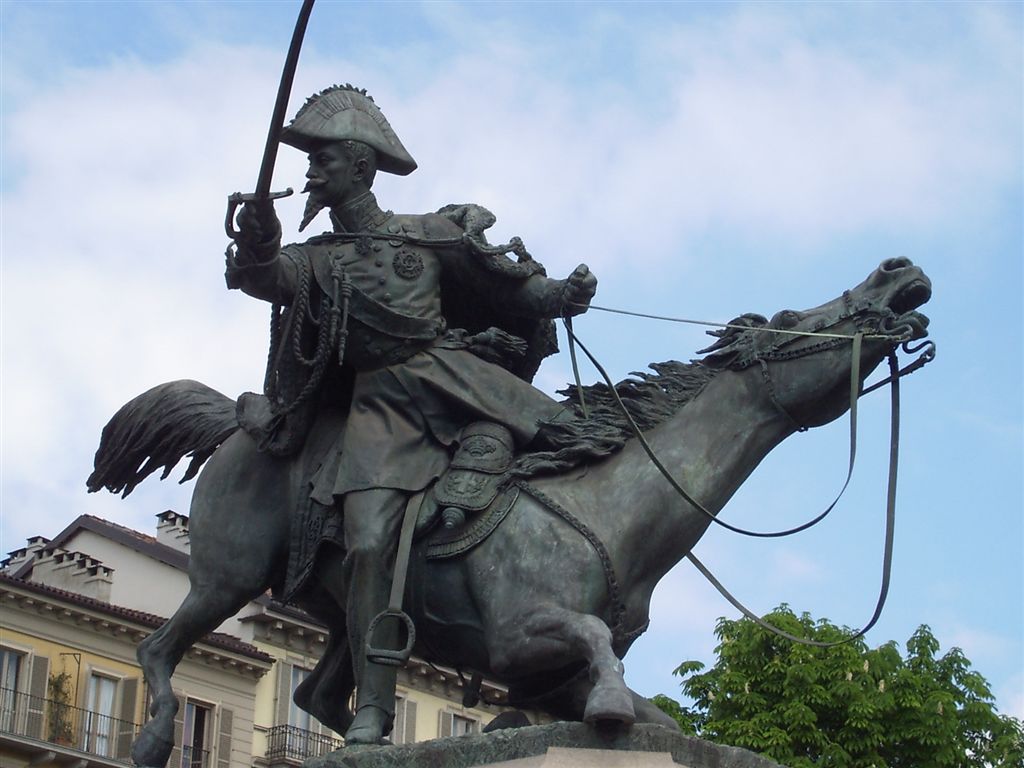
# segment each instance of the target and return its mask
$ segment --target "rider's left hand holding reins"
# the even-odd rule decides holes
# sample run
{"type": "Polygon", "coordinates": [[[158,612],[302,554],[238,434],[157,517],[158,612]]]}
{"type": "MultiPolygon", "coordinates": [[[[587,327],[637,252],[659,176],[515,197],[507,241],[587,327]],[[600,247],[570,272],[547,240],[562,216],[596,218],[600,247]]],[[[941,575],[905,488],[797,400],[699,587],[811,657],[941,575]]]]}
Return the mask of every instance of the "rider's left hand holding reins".
{"type": "Polygon", "coordinates": [[[580,264],[568,277],[562,292],[563,315],[574,316],[586,312],[592,299],[596,293],[598,281],[596,277],[585,264],[580,264]]]}

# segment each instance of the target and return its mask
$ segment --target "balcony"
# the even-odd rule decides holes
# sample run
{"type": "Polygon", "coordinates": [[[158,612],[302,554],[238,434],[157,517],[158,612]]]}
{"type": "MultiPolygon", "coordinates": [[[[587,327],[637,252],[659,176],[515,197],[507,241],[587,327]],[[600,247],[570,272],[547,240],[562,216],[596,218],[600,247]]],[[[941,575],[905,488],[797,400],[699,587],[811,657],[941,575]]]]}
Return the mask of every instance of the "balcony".
{"type": "MultiPolygon", "coordinates": [[[[182,751],[181,768],[211,768],[210,751],[190,746],[183,746],[182,751]]],[[[179,768],[170,762],[168,762],[168,768],[179,768]]],[[[174,755],[172,752],[172,760],[174,755]]]]}
{"type": "Polygon", "coordinates": [[[43,698],[0,687],[0,741],[4,746],[40,756],[51,754],[72,755],[78,759],[87,758],[86,765],[111,765],[130,764],[130,749],[139,729],[138,724],[43,698]]]}
{"type": "Polygon", "coordinates": [[[340,748],[344,744],[341,740],[325,735],[319,734],[293,726],[279,725],[271,728],[268,732],[268,745],[266,759],[270,764],[293,763],[300,763],[309,758],[323,755],[340,748]]]}

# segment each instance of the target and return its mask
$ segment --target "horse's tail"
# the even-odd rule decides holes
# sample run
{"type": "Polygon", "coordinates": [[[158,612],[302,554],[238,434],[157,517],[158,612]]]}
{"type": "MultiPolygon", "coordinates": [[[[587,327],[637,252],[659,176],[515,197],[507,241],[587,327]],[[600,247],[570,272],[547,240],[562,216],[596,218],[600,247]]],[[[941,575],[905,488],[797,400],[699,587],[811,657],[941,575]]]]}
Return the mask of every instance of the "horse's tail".
{"type": "Polygon", "coordinates": [[[104,427],[94,461],[94,470],[87,480],[89,493],[104,488],[125,497],[143,480],[159,468],[163,467],[161,479],[165,479],[181,458],[188,456],[191,461],[180,483],[190,480],[220,444],[239,428],[234,400],[201,383],[190,380],[177,380],[154,387],[125,404],[104,427]]]}

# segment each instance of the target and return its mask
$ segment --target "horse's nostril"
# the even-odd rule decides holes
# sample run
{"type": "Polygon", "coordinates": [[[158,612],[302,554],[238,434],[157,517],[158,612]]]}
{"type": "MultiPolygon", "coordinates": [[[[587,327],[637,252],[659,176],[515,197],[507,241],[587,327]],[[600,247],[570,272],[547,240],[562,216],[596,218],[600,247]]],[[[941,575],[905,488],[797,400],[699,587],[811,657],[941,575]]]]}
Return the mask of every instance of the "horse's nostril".
{"type": "Polygon", "coordinates": [[[885,272],[892,272],[912,266],[911,260],[903,257],[888,259],[882,262],[880,269],[885,272]]]}

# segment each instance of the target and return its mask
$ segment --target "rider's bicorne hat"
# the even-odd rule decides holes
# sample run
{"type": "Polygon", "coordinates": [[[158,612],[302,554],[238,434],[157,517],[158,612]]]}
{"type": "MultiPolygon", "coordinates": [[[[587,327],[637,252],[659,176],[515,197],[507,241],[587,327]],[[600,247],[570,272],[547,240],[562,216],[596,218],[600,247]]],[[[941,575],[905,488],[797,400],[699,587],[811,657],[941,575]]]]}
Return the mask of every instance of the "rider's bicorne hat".
{"type": "Polygon", "coordinates": [[[350,85],[334,85],[309,98],[292,121],[282,132],[281,141],[308,153],[319,142],[348,140],[359,141],[372,147],[377,152],[377,166],[379,170],[400,175],[407,175],[417,168],[416,162],[404,147],[385,117],[365,90],[357,89],[350,85]]]}

